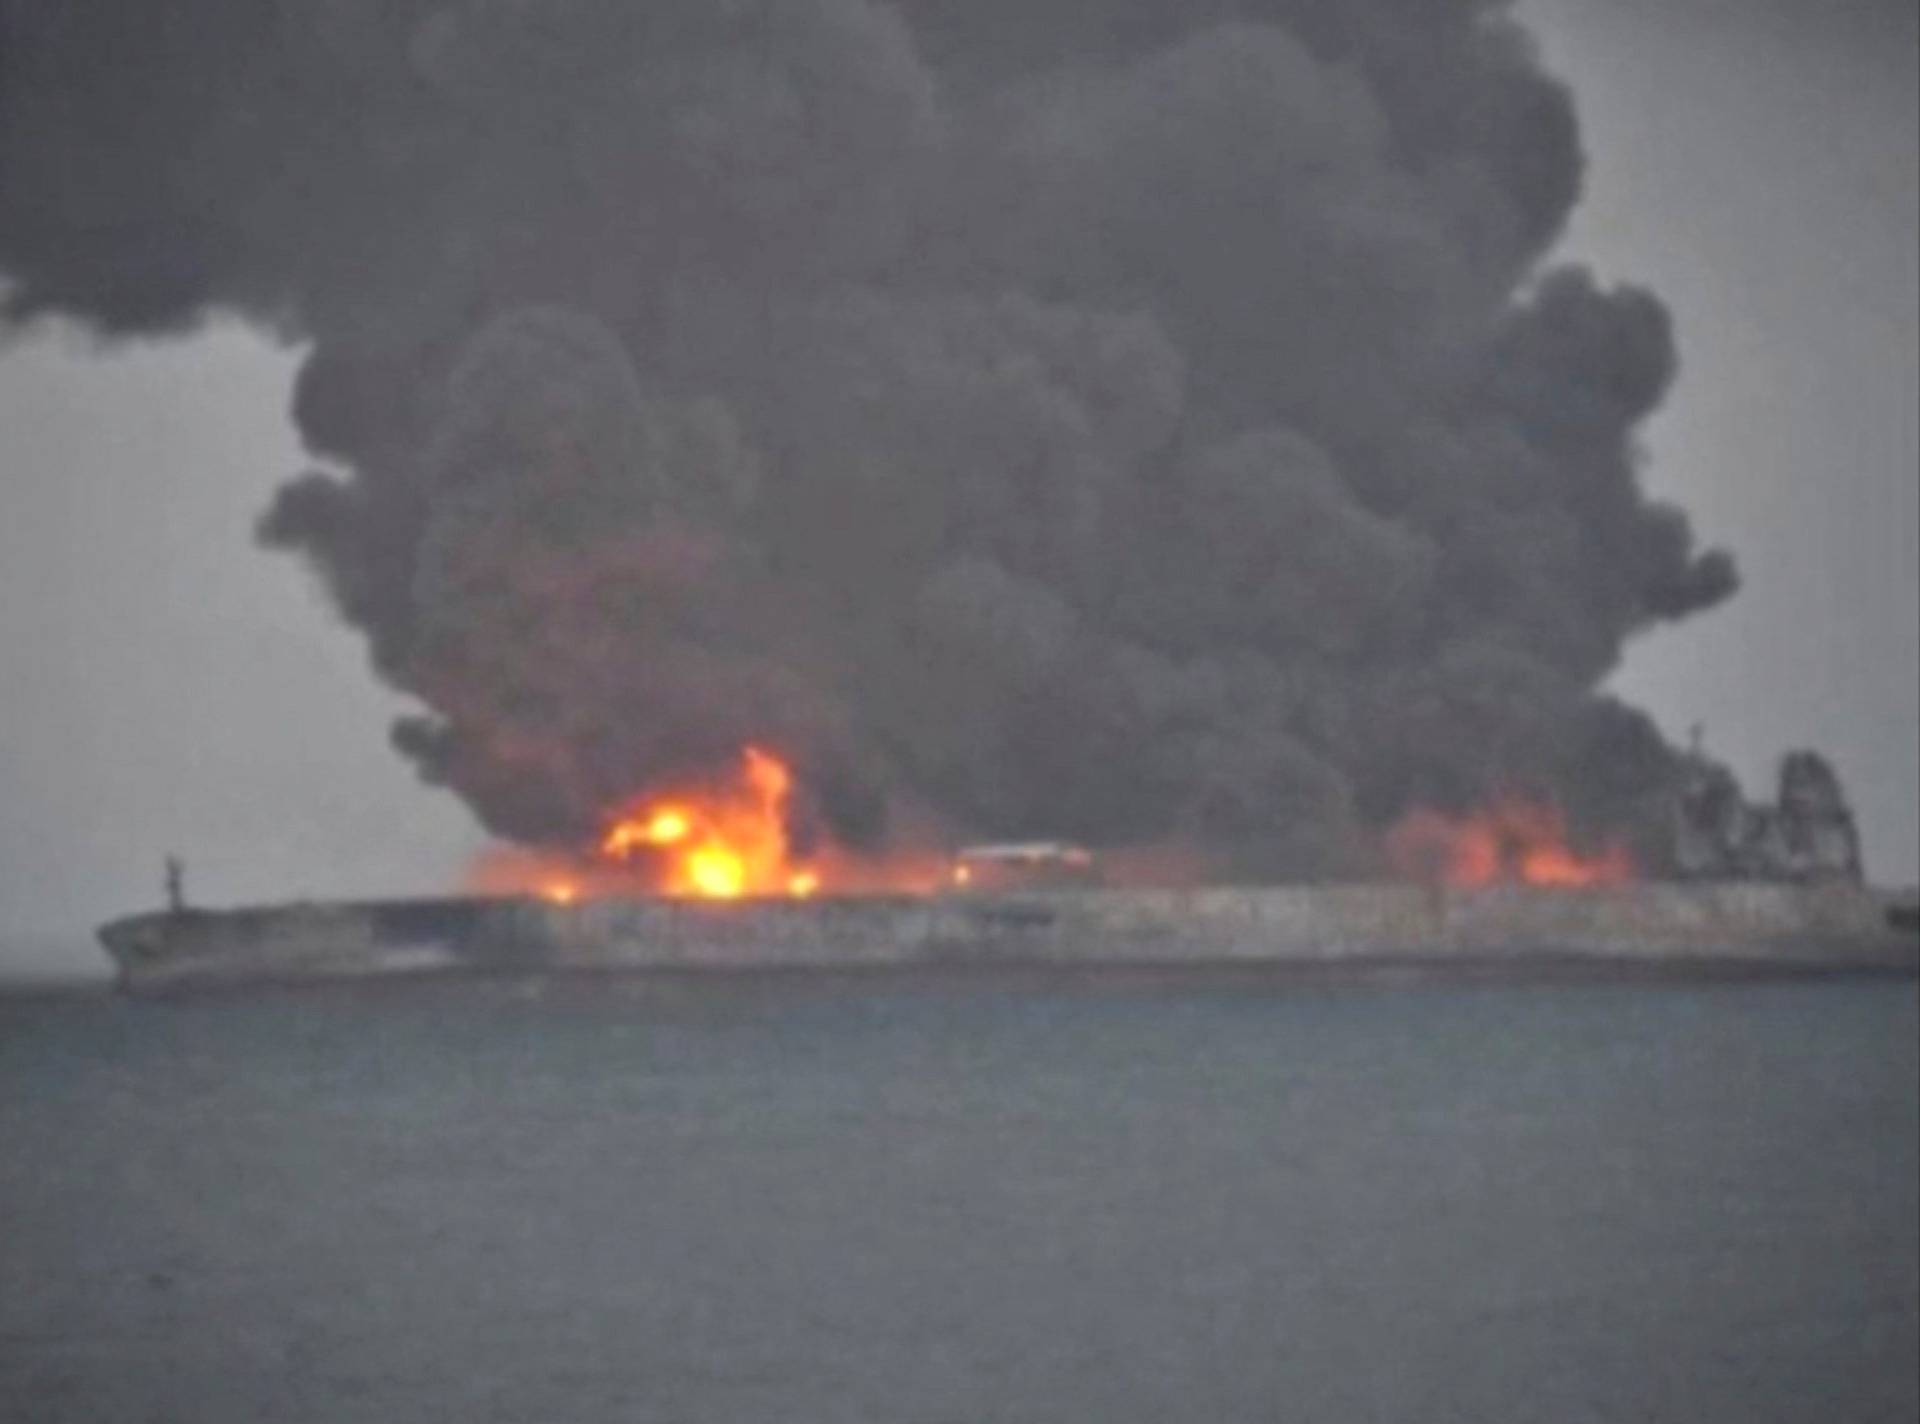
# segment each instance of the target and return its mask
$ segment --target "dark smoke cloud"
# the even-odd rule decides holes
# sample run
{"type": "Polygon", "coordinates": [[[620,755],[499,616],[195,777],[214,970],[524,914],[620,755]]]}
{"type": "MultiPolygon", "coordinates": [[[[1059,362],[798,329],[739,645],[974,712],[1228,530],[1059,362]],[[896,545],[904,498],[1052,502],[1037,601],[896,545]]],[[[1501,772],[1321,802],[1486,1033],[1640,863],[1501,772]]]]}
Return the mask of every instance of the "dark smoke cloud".
{"type": "Polygon", "coordinates": [[[1646,827],[1676,760],[1643,716],[1595,692],[1632,633],[1720,602],[1736,584],[1726,555],[1697,552],[1684,516],[1641,493],[1634,430],[1663,397],[1676,362],[1666,312],[1652,295],[1539,264],[1579,194],[1582,161],[1570,101],[1496,0],[518,0],[0,0],[0,254],[15,318],[64,312],[111,334],[180,330],[210,311],[237,311],[308,347],[294,414],[320,469],[281,489],[262,536],[309,559],[386,679],[425,707],[395,730],[397,747],[504,836],[561,843],[591,834],[605,808],[667,774],[724,764],[749,739],[795,758],[813,823],[855,844],[881,838],[889,805],[925,806],[972,834],[1195,840],[1228,851],[1247,874],[1332,873],[1364,865],[1381,826],[1414,803],[1453,807],[1517,789],[1552,792],[1584,827],[1646,827]]]}

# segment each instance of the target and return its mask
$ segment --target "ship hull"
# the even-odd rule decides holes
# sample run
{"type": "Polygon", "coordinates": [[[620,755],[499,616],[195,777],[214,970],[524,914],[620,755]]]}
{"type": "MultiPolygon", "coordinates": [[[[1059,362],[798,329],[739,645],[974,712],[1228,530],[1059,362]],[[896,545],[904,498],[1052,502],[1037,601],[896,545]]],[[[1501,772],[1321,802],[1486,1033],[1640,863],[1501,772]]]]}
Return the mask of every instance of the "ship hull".
{"type": "Polygon", "coordinates": [[[139,992],[226,984],[428,974],[647,971],[854,970],[1012,966],[1075,969],[1221,966],[1522,974],[1568,968],[1777,972],[1914,971],[1920,940],[1891,923],[1886,899],[1853,886],[1656,884],[1576,893],[1511,886],[1461,892],[1381,885],[1151,891],[1099,890],[1024,895],[726,903],[612,899],[562,907],[524,898],[341,903],[153,914],[115,921],[99,931],[126,988],[139,992]]]}

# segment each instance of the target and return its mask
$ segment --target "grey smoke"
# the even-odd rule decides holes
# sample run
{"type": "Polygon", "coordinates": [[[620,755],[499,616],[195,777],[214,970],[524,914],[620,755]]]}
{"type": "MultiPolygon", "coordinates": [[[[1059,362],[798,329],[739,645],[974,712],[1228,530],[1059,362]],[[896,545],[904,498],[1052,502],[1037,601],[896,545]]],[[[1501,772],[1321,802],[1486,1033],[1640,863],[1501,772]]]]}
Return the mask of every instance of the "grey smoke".
{"type": "Polygon", "coordinates": [[[1571,103],[1500,0],[304,0],[0,1],[0,258],[14,318],[63,312],[113,335],[183,330],[211,311],[235,311],[308,346],[294,413],[318,468],[284,486],[261,522],[265,541],[308,558],[385,679],[424,704],[394,742],[501,836],[562,844],[592,835],[605,808],[666,775],[725,765],[748,740],[781,748],[802,772],[804,831],[874,845],[898,806],[929,810],[967,834],[1201,843],[1249,874],[1337,873],[1365,865],[1385,824],[1416,803],[1452,809],[1514,791],[1555,797],[1583,830],[1630,833],[1654,860],[1678,759],[1643,715],[1595,691],[1635,632],[1715,605],[1737,584],[1727,555],[1697,550],[1684,515],[1642,493],[1634,433],[1673,378],[1674,339],[1657,297],[1540,264],[1579,195],[1582,161],[1571,103]]]}

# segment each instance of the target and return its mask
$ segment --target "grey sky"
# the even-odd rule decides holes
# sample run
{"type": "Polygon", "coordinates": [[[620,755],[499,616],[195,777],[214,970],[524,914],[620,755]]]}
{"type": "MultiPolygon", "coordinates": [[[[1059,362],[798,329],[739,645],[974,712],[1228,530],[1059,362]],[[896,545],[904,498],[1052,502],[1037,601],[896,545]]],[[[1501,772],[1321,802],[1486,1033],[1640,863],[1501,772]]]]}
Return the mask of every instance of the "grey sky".
{"type": "MultiPolygon", "coordinates": [[[[1714,747],[1758,783],[1783,748],[1812,743],[1833,752],[1860,802],[1873,872],[1891,880],[1920,874],[1916,528],[1916,203],[1916,38],[1912,5],[1528,0],[1554,66],[1576,85],[1592,160],[1588,194],[1566,250],[1658,290],[1677,312],[1684,375],[1651,431],[1651,483],[1695,512],[1702,535],[1740,555],[1748,585],[1730,606],[1639,645],[1616,684],[1676,733],[1702,718],[1714,747]]],[[[395,705],[363,668],[359,642],[336,624],[292,562],[256,551],[248,531],[271,490],[301,459],[283,413],[294,358],[241,331],[226,330],[104,354],[61,332],[18,339],[0,364],[0,916],[0,937],[73,929],[157,897],[163,852],[186,855],[192,890],[212,901],[445,887],[481,840],[452,798],[418,789],[384,734],[395,705]]]]}
{"type": "Polygon", "coordinates": [[[294,361],[243,331],[228,327],[183,343],[139,345],[104,355],[68,334],[23,344],[0,359],[0,453],[6,472],[0,528],[0,643],[7,675],[0,775],[0,934],[67,929],[158,897],[162,854],[175,849],[188,860],[189,889],[213,900],[445,886],[479,836],[453,801],[419,789],[385,742],[394,703],[364,669],[359,645],[339,627],[298,566],[255,549],[250,530],[270,482],[300,458],[283,412],[294,361]]]}
{"type": "Polygon", "coordinates": [[[1576,88],[1591,162],[1587,195],[1564,247],[1610,273],[1651,284],[1675,312],[1683,366],[1677,387],[1649,428],[1651,485],[1689,508],[1705,538],[1735,549],[1746,585],[1726,608],[1638,643],[1616,685],[1680,736],[1694,719],[1706,723],[1710,745],[1762,789],[1781,748],[1814,744],[1834,754],[1860,811],[1872,871],[1894,882],[1920,873],[1920,396],[1920,6],[1881,0],[1792,0],[1762,6],[1743,0],[1527,0],[1551,64],[1576,88]]]}

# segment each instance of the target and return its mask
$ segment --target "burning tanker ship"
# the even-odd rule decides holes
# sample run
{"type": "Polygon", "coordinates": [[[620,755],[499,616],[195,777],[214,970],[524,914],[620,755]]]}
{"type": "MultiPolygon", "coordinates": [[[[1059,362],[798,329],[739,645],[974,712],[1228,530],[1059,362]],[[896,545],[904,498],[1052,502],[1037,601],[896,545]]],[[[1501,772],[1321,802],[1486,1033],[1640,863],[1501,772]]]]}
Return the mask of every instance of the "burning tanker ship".
{"type": "Polygon", "coordinates": [[[952,855],[853,856],[795,845],[792,772],[776,754],[749,746],[731,782],[663,793],[620,808],[592,848],[571,856],[500,853],[475,868],[475,895],[452,900],[197,911],[183,906],[106,925],[100,933],[130,990],[443,971],[494,972],[1032,967],[1086,969],[1242,966],[1524,974],[1548,970],[1809,972],[1915,968],[1920,946],[1896,925],[1893,907],[1861,885],[1851,819],[1825,764],[1799,756],[1786,762],[1780,806],[1732,812],[1719,796],[1677,802],[1675,841],[1713,879],[1641,881],[1623,844],[1577,852],[1553,810],[1516,800],[1471,817],[1416,812],[1394,827],[1384,849],[1400,876],[1370,883],[1258,886],[1194,883],[1194,857],[1102,855],[1052,841],[968,847],[952,855]],[[1725,878],[1737,860],[1748,879],[1725,878]]]}
{"type": "Polygon", "coordinates": [[[1722,604],[1738,568],[1645,484],[1642,432],[1679,370],[1673,323],[1660,297],[1558,257],[1587,169],[1575,107],[1509,0],[554,0],[343,0],[311,5],[189,0],[163,5],[0,4],[0,318],[61,317],[107,337],[154,337],[238,318],[300,350],[290,413],[312,464],[280,485],[257,526],[261,543],[300,558],[408,712],[391,731],[395,749],[515,853],[480,877],[497,899],[445,906],[165,916],[107,929],[129,979],[480,958],[602,963],[944,956],[1278,956],[1572,946],[1610,954],[1821,942],[1871,916],[1827,843],[1704,785],[1698,836],[1674,831],[1689,757],[1607,686],[1630,640],[1722,604]],[[1109,884],[1039,894],[954,886],[949,848],[977,840],[1090,846],[1109,884]]]}

